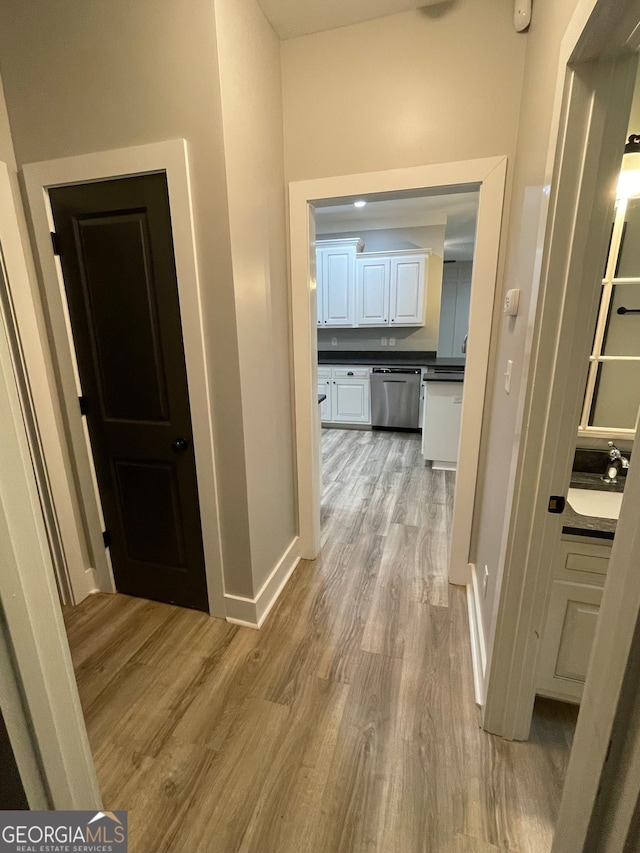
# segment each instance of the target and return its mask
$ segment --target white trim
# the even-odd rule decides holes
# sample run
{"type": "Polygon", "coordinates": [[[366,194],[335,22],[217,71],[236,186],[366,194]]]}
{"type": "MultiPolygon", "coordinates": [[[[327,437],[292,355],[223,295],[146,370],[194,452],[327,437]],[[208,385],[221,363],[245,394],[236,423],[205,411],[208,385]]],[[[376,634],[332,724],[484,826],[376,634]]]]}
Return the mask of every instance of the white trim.
{"type": "Polygon", "coordinates": [[[549,210],[543,209],[538,236],[538,256],[542,258],[530,370],[521,401],[522,422],[526,424],[517,456],[512,515],[503,543],[504,573],[494,641],[489,648],[490,659],[484,727],[509,739],[527,739],[535,696],[536,661],[552,579],[552,553],[561,528],[561,517],[547,514],[548,495],[565,493],[569,480],[593,334],[599,305],[599,279],[603,255],[609,242],[613,194],[608,199],[605,187],[613,190],[620,162],[620,141],[625,135],[635,77],[635,59],[631,54],[617,60],[582,63],[577,70],[567,64],[580,47],[588,51],[589,60],[601,50],[611,57],[622,34],[621,19],[636,28],[638,0],[626,4],[634,13],[592,0],[581,3],[568,29],[560,53],[554,112],[551,125],[546,176],[554,175],[549,210]],[[590,16],[597,4],[600,15],[590,16]]]}
{"type": "MultiPolygon", "coordinates": [[[[4,301],[0,300],[0,561],[0,605],[5,619],[25,702],[30,717],[51,806],[56,809],[100,809],[101,802],[62,618],[49,547],[17,385],[23,367],[12,358],[9,338],[14,337],[13,318],[5,313],[4,301]]],[[[3,243],[7,276],[14,287],[25,277],[24,256],[21,263],[17,246],[10,247],[3,243]]],[[[6,208],[4,190],[12,199],[6,164],[0,163],[0,208],[6,208]]],[[[31,806],[41,803],[39,796],[31,806]]]]}
{"type": "Polygon", "coordinates": [[[471,581],[466,588],[469,623],[475,698],[477,704],[482,707],[485,701],[484,688],[484,683],[486,668],[486,648],[484,638],[483,620],[478,591],[477,575],[475,564],[469,563],[471,581]]]}
{"type": "MultiPolygon", "coordinates": [[[[76,378],[65,318],[64,288],[59,265],[51,250],[50,232],[53,222],[47,189],[51,187],[164,171],[167,177],[191,413],[210,611],[212,616],[224,616],[223,578],[212,418],[212,405],[195,238],[187,144],[185,140],[180,139],[24,165],[24,177],[38,256],[44,284],[44,300],[52,331],[54,353],[61,376],[61,395],[65,424],[71,439],[71,453],[80,489],[79,501],[89,510],[91,549],[94,556],[97,585],[103,590],[112,588],[99,527],[100,512],[91,475],[91,462],[81,419],[78,415],[76,378]]],[[[75,561],[75,572],[87,569],[83,536],[75,520],[70,520],[61,533],[66,552],[73,545],[71,564],[75,561]]],[[[60,466],[51,475],[53,499],[59,514],[66,496],[76,496],[71,466],[60,466]]],[[[62,424],[57,424],[55,438],[60,445],[66,445],[62,424]]],[[[88,592],[82,588],[74,591],[79,601],[88,592]]],[[[52,450],[45,448],[48,465],[52,450]]]]}
{"type": "Polygon", "coordinates": [[[316,281],[311,249],[315,238],[313,202],[322,199],[456,185],[480,185],[470,316],[469,355],[467,362],[454,508],[449,578],[451,582],[466,585],[480,445],[497,274],[497,267],[507,162],[505,156],[295,182],[289,184],[292,305],[298,504],[301,556],[313,560],[320,551],[320,436],[317,409],[316,281]]]}
{"type": "Polygon", "coordinates": [[[232,623],[257,629],[262,626],[285,586],[300,561],[299,544],[299,537],[295,536],[259,590],[254,599],[225,593],[226,620],[232,623]]]}

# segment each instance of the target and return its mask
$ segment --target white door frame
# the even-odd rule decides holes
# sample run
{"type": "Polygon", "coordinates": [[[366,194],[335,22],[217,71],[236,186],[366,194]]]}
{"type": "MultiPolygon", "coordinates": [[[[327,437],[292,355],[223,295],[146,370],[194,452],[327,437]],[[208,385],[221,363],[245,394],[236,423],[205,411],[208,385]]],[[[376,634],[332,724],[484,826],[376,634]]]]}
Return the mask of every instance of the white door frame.
{"type": "Polygon", "coordinates": [[[320,427],[317,415],[317,329],[315,265],[312,261],[315,236],[312,217],[313,201],[396,191],[479,184],[479,203],[473,273],[468,354],[465,376],[460,448],[456,482],[449,577],[450,582],[466,586],[469,580],[469,553],[488,365],[496,285],[498,257],[506,175],[507,157],[496,157],[294,182],[289,187],[290,213],[290,232],[297,475],[301,557],[314,560],[320,549],[320,465],[319,461],[320,427]]]}
{"type": "MultiPolygon", "coordinates": [[[[50,232],[54,230],[48,188],[150,173],[166,173],[167,178],[191,414],[209,603],[211,616],[224,616],[223,574],[213,435],[211,389],[204,332],[192,205],[187,143],[179,139],[128,148],[89,154],[25,165],[23,170],[37,253],[42,276],[44,309],[51,332],[53,355],[57,370],[63,422],[51,426],[53,433],[44,447],[46,465],[51,466],[56,448],[64,447],[70,463],[49,468],[53,502],[61,519],[60,534],[76,603],[96,588],[108,591],[114,590],[111,570],[102,539],[102,515],[85,422],[79,415],[78,398],[81,392],[72,340],[61,267],[52,250],[50,232]],[[85,539],[81,517],[64,515],[65,502],[72,498],[72,504],[83,508],[89,543],[85,539]]],[[[28,364],[30,380],[48,385],[40,364],[28,364]]],[[[46,400],[39,409],[36,397],[36,417],[46,406],[46,400]]]]}
{"type": "MultiPolygon", "coordinates": [[[[610,235],[616,180],[623,148],[636,73],[636,59],[630,54],[639,41],[640,0],[612,4],[606,0],[581,0],[562,41],[547,170],[548,182],[553,178],[548,216],[541,224],[538,243],[543,259],[530,371],[526,388],[523,419],[525,424],[517,468],[512,517],[507,535],[505,564],[484,715],[484,728],[508,738],[527,739],[535,697],[537,656],[553,574],[552,551],[561,533],[562,517],[547,513],[549,495],[567,493],[590,352],[600,296],[602,268],[610,235]]],[[[612,600],[608,587],[629,582],[623,560],[633,534],[632,513],[638,510],[626,510],[618,526],[605,589],[605,599],[612,600]]],[[[589,675],[584,697],[594,695],[590,679],[599,678],[599,686],[621,678],[627,654],[622,643],[617,658],[608,661],[609,672],[589,675]]],[[[618,628],[610,608],[602,606],[595,646],[618,628]]],[[[613,702],[614,691],[606,690],[603,704],[613,702]]],[[[595,741],[588,746],[593,752],[603,745],[595,741]]],[[[582,719],[589,699],[583,700],[582,719]]]]}
{"type": "Polygon", "coordinates": [[[23,342],[17,332],[14,294],[30,285],[7,166],[0,161],[0,243],[6,288],[0,299],[0,561],[0,605],[8,636],[0,639],[0,687],[4,716],[25,790],[31,809],[99,809],[101,801],[61,613],[48,539],[25,424],[26,414],[18,387],[24,384],[20,352],[23,342]],[[5,655],[10,644],[15,666],[10,668],[5,655]]]}

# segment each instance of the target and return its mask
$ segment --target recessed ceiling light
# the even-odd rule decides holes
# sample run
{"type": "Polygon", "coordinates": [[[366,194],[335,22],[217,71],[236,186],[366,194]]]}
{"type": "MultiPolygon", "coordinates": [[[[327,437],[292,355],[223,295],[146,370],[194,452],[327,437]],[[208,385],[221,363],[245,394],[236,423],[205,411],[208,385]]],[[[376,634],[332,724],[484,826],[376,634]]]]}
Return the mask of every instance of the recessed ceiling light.
{"type": "Polygon", "coordinates": [[[365,206],[366,206],[367,202],[364,200],[358,200],[354,202],[354,206],[357,208],[361,208],[365,206]]]}

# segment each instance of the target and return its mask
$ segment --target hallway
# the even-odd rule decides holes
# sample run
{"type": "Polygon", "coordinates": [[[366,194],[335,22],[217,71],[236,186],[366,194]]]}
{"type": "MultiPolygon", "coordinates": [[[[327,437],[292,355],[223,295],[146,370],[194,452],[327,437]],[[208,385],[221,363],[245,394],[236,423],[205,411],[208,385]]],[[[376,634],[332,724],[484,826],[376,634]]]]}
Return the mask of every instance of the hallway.
{"type": "Polygon", "coordinates": [[[482,732],[474,702],[465,593],[445,581],[454,476],[423,467],[418,435],[326,429],[323,434],[322,555],[316,562],[302,562],[261,631],[237,627],[196,612],[120,595],[96,594],[64,615],[105,808],[128,808],[132,853],[241,853],[501,853],[548,853],[576,714],[572,707],[539,700],[529,743],[509,743],[482,732]]]}

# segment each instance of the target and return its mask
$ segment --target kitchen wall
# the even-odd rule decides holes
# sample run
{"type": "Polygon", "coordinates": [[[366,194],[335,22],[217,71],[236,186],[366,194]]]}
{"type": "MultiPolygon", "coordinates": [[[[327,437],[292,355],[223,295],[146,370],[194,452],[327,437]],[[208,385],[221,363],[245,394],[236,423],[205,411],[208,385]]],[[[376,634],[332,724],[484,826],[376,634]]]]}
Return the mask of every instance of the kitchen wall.
{"type": "Polygon", "coordinates": [[[509,219],[506,267],[501,289],[520,288],[521,294],[518,318],[503,316],[498,305],[494,322],[497,347],[494,354],[483,431],[481,454],[481,478],[478,486],[472,555],[481,580],[486,565],[489,573],[486,593],[481,602],[485,638],[488,645],[498,604],[503,568],[502,544],[511,512],[509,489],[512,461],[519,440],[518,407],[527,334],[530,322],[530,304],[537,285],[533,275],[538,221],[548,179],[545,170],[556,84],[559,49],[566,27],[577,4],[577,0],[536,0],[529,32],[509,219]],[[508,359],[514,361],[510,394],[505,393],[503,376],[508,359]]]}
{"type": "Polygon", "coordinates": [[[370,350],[433,351],[437,349],[442,283],[445,225],[421,226],[403,228],[328,232],[320,227],[317,232],[317,239],[335,239],[360,236],[365,245],[364,251],[389,251],[422,248],[432,249],[428,264],[425,315],[425,326],[420,328],[336,329],[318,329],[318,350],[370,350]],[[393,348],[381,344],[381,337],[389,338],[390,330],[394,333],[396,344],[393,348]],[[332,345],[332,338],[337,338],[337,346],[332,345]]]}
{"type": "MultiPolygon", "coordinates": [[[[192,0],[181,9],[173,0],[91,0],[60,0],[52,5],[7,0],[0,11],[0,63],[18,164],[177,138],[188,139],[192,171],[192,189],[210,373],[212,378],[213,412],[226,592],[253,597],[255,580],[264,575],[264,565],[281,546],[289,545],[292,494],[285,498],[288,455],[283,455],[283,474],[276,479],[276,498],[266,510],[264,492],[257,492],[247,470],[247,451],[249,447],[253,479],[257,456],[280,456],[287,440],[286,411],[288,404],[285,370],[286,332],[285,306],[279,281],[283,262],[277,236],[267,251],[263,241],[252,256],[237,234],[244,212],[241,197],[247,188],[237,177],[241,161],[246,160],[253,174],[256,165],[246,146],[231,157],[228,176],[225,161],[225,139],[238,143],[238,116],[229,115],[227,128],[223,130],[215,10],[210,0],[192,0]],[[283,398],[274,429],[282,428],[283,436],[270,435],[254,452],[255,432],[246,423],[257,416],[248,399],[257,387],[241,388],[247,377],[246,364],[240,365],[239,338],[245,341],[252,321],[250,304],[256,304],[256,325],[263,335],[251,350],[256,375],[264,384],[261,402],[268,391],[283,398]],[[271,322],[281,347],[271,360],[263,328],[271,322]],[[248,266],[263,267],[270,257],[270,272],[244,278],[248,266]],[[233,199],[233,248],[228,203],[233,199]],[[259,550],[254,579],[252,545],[259,550]],[[267,282],[275,281],[273,295],[266,292],[267,282]]],[[[242,91],[248,130],[261,129],[254,157],[277,171],[269,140],[261,137],[272,132],[279,120],[277,113],[266,129],[261,123],[263,106],[245,90],[248,84],[229,69],[224,85],[227,94],[236,86],[242,91]]],[[[273,41],[262,47],[265,30],[251,30],[250,41],[270,75],[254,95],[271,92],[276,74],[273,41]]],[[[252,57],[239,45],[232,11],[224,5],[219,7],[226,30],[247,65],[252,57]]],[[[269,202],[275,235],[282,226],[281,199],[272,195],[269,202]]],[[[269,194],[266,181],[260,185],[261,199],[269,194]]],[[[277,96],[269,94],[268,104],[277,108],[277,96]]],[[[244,4],[238,14],[247,14],[244,4]]]]}

